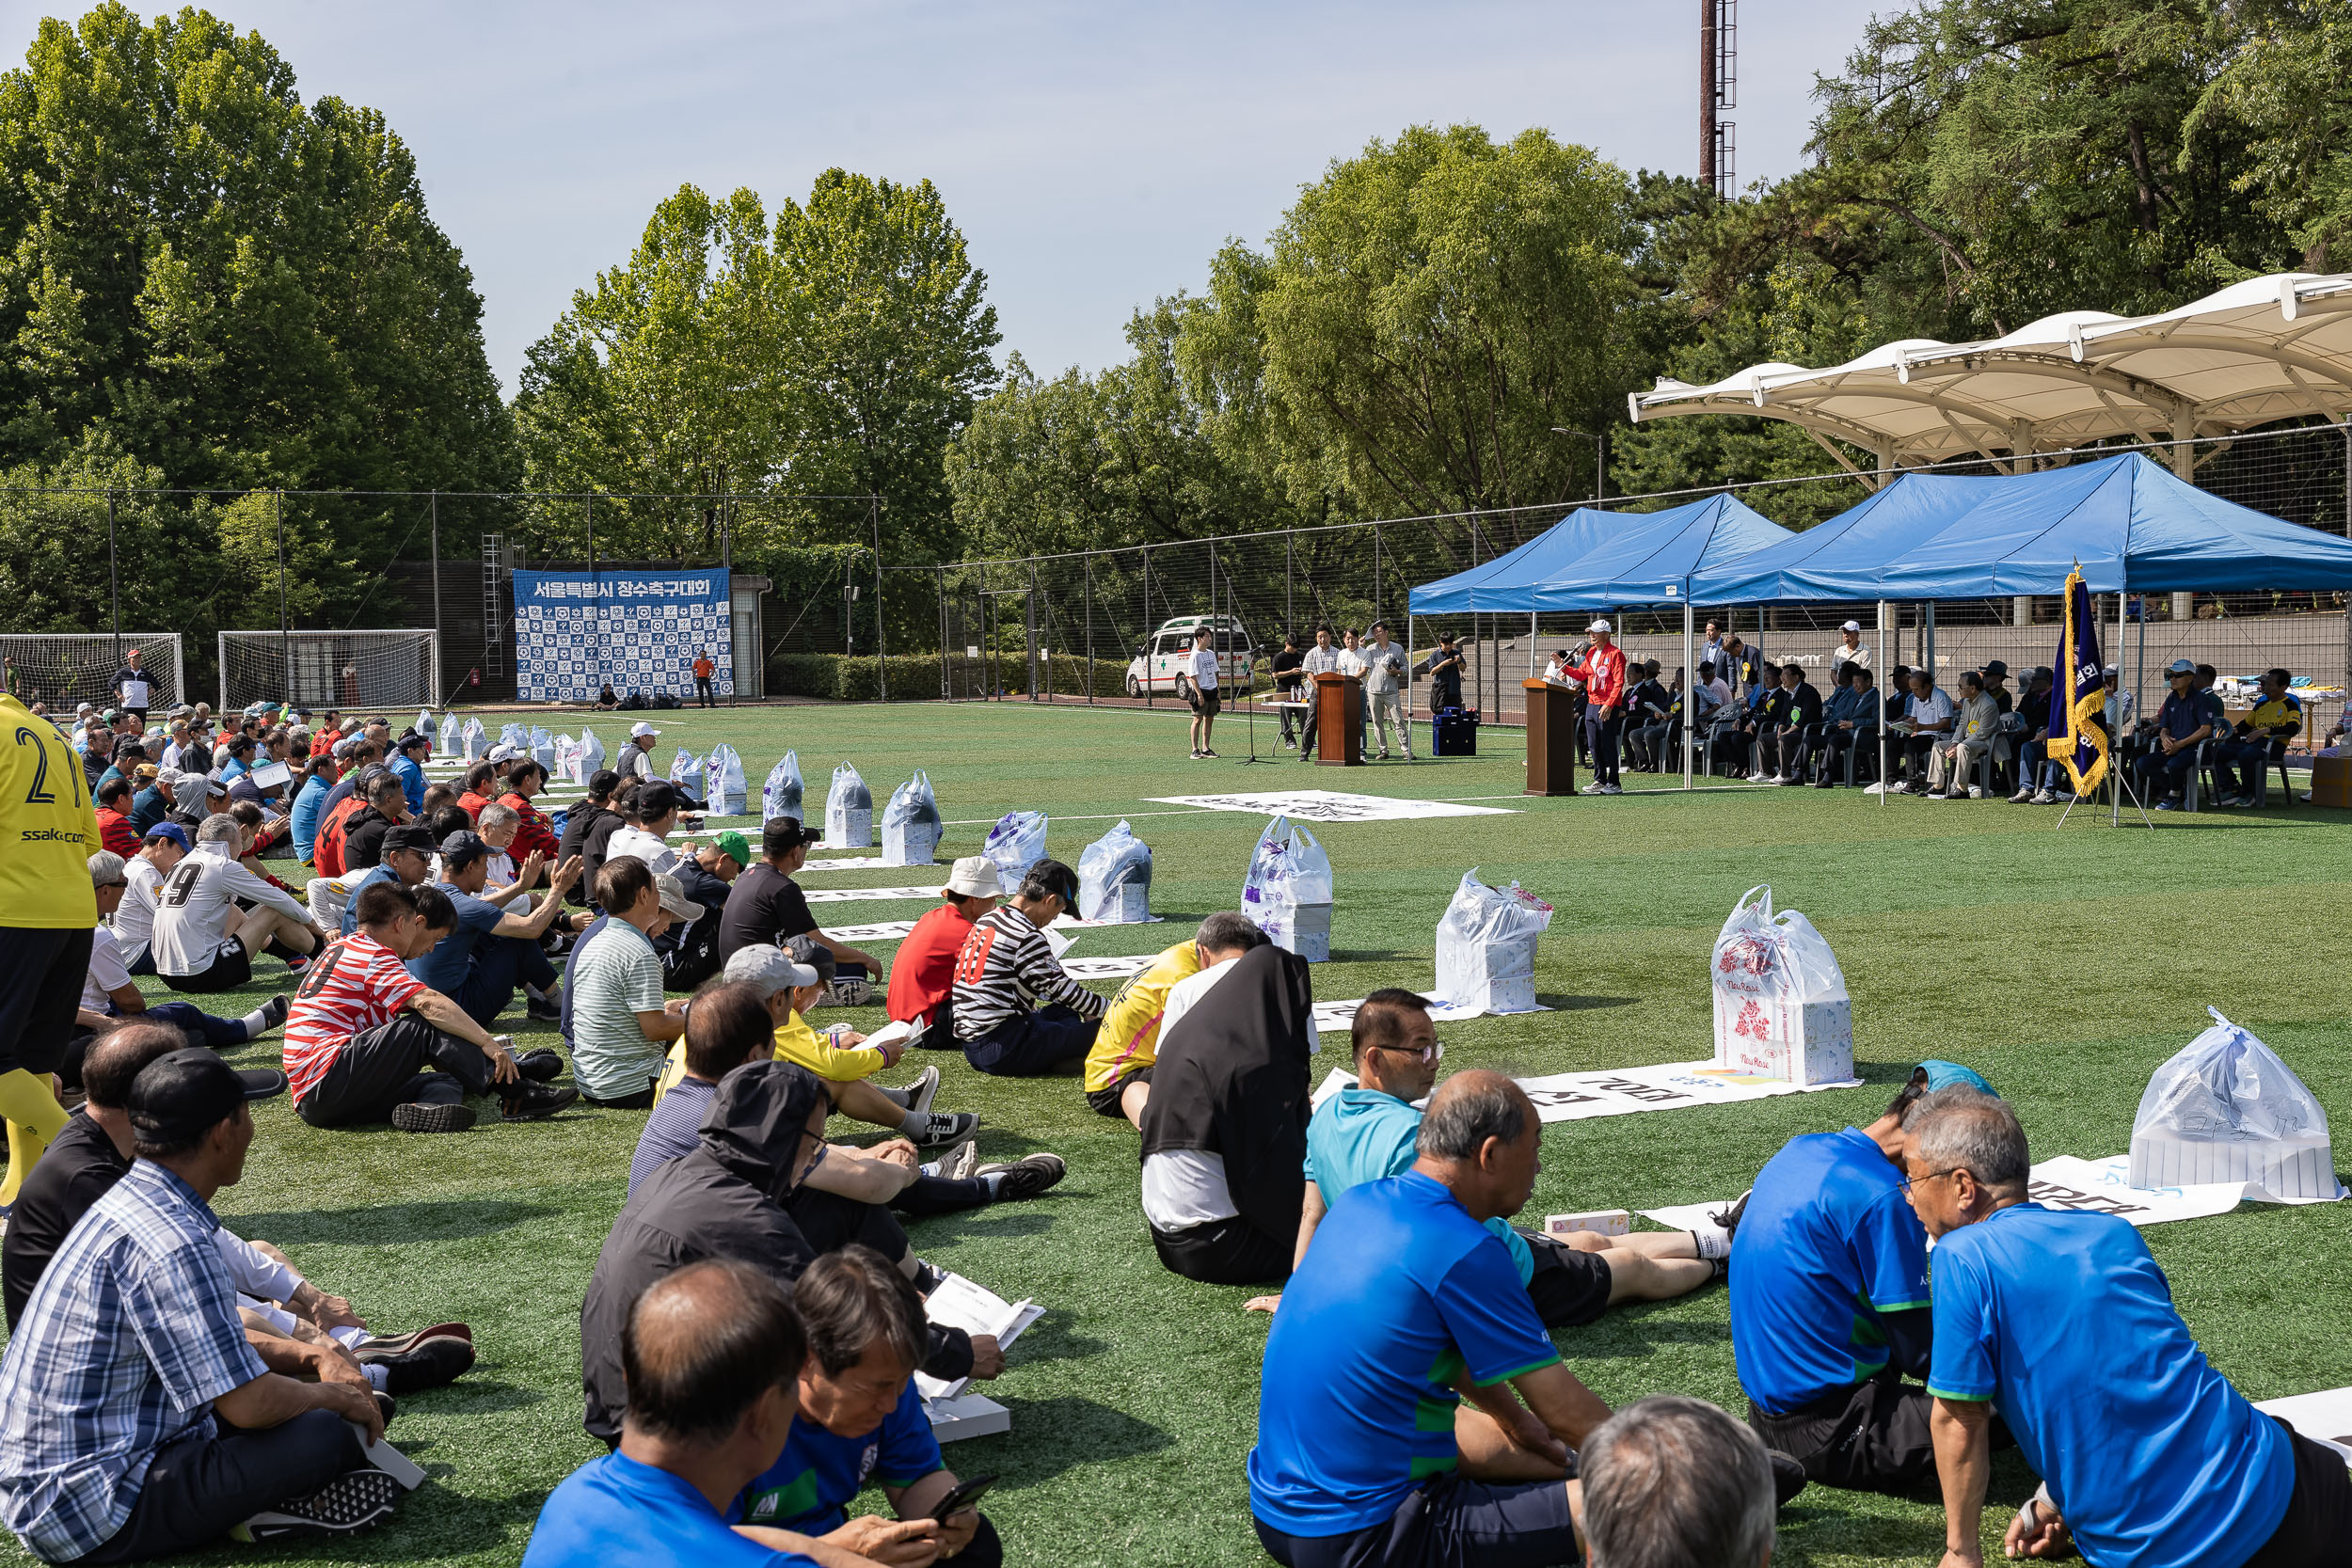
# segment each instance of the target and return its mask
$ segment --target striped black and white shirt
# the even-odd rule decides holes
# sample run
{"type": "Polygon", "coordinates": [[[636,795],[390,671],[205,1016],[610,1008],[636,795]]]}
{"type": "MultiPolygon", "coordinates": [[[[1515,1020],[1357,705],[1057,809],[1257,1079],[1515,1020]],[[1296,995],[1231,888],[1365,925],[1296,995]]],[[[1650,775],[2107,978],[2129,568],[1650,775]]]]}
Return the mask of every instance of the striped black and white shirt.
{"type": "Polygon", "coordinates": [[[977,1039],[993,1027],[1028,1010],[1057,1003],[1070,1007],[1086,1019],[1100,1020],[1105,1009],[1105,1000],[1066,974],[1041,929],[1025,914],[1009,905],[996,908],[977,921],[957,955],[951,1006],[956,1037],[964,1040],[977,1039]]]}

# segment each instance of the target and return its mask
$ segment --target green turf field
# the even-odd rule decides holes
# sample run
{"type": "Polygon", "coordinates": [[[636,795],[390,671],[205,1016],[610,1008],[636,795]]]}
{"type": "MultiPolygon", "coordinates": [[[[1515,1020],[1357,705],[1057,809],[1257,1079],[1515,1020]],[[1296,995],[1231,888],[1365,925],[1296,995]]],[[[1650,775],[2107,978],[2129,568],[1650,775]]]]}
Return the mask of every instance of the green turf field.
{"type": "MultiPolygon", "coordinates": [[[[1446,1026],[1447,1065],[1536,1072],[1692,1059],[1710,1051],[1708,948],[1734,898],[1758,881],[1828,934],[1851,985],[1862,1089],[1551,1127],[1531,1213],[1727,1197],[1792,1133],[1869,1120],[1915,1058],[1947,1054],[1975,1065],[2017,1103],[2037,1155],[2121,1153],[2149,1072],[2203,1027],[2210,1003],[2266,1038],[2352,1131],[2352,971],[2343,960],[2352,844],[2344,815],[2305,809],[2160,817],[2156,833],[2077,820],[2058,832],[2054,809],[1748,788],[1618,797],[1521,801],[1516,732],[1489,732],[1492,756],[1349,770],[1234,766],[1244,736],[1230,718],[1218,727],[1225,761],[1186,762],[1181,715],[1008,705],[768,708],[666,715],[661,756],[727,739],[743,753],[754,787],[787,746],[798,750],[815,807],[834,762],[853,759],[880,800],[916,766],[930,769],[950,825],[941,858],[976,850],[990,820],[1014,807],[1052,812],[1052,852],[1068,862],[1123,814],[1154,849],[1156,926],[1086,933],[1077,955],[1140,954],[1178,941],[1202,913],[1233,907],[1261,818],[1156,806],[1146,796],[1314,786],[1519,806],[1519,815],[1333,827],[1322,834],[1338,874],[1333,961],[1315,973],[1320,997],[1431,981],[1434,927],[1461,872],[1520,881],[1560,907],[1537,971],[1549,1013],[1446,1026]]],[[[1258,1563],[1244,1480],[1266,1320],[1240,1310],[1248,1291],[1202,1288],[1163,1272],[1143,1230],[1134,1132],[1088,1111],[1075,1081],[984,1080],[950,1053],[925,1053],[946,1069],[939,1108],[979,1111],[988,1158],[1049,1148],[1069,1159],[1070,1179],[1046,1199],[914,1225],[921,1252],[999,1291],[1051,1305],[989,1392],[1012,1409],[1012,1433],[949,1447],[959,1471],[1003,1473],[988,1505],[1019,1564],[1258,1563]]],[[[548,1126],[484,1125],[460,1137],[309,1131],[280,1101],[267,1105],[246,1179],[216,1205],[237,1230],[282,1244],[310,1274],[394,1331],[454,1316],[473,1323],[482,1364],[455,1387],[405,1401],[392,1435],[434,1474],[388,1528],[352,1543],[352,1560],[515,1562],[548,1488],[600,1449],[580,1432],[577,1310],[596,1253],[617,1208],[642,1115],[580,1109],[548,1126]]],[[[2146,1232],[2214,1362],[2255,1399],[2352,1382],[2352,1263],[2343,1210],[2255,1208],[2146,1232]]],[[[1566,1360],[1606,1400],[1686,1391],[1741,1411],[1722,1288],[1559,1336],[1566,1360]]],[[[1782,1562],[1932,1561],[1943,1543],[1939,1506],[1813,1489],[1782,1515],[1782,1562]]],[[[818,905],[843,924],[914,916],[923,904],[818,905]]],[[[921,879],[902,870],[809,875],[808,886],[899,885],[921,879]]],[[[2013,1459],[1996,1469],[1995,1502],[2017,1502],[2032,1485],[2013,1459]]],[[[552,1033],[515,1009],[512,1030],[529,1045],[552,1033]]],[[[1320,1065],[1345,1058],[1343,1037],[1327,1035],[1320,1065]]],[[[2008,1511],[1987,1510],[1990,1550],[2008,1511]]]]}

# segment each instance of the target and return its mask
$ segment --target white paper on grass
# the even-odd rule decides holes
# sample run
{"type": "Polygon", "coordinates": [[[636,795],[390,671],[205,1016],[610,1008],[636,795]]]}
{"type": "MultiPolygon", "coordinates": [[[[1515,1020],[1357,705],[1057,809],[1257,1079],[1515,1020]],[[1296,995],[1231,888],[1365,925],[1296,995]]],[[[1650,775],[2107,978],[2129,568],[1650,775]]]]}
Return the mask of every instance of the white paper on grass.
{"type": "MultiPolygon", "coordinates": [[[[1550,1123],[1701,1106],[1739,1103],[1824,1089],[1858,1086],[1858,1083],[1796,1085],[1784,1081],[1727,1074],[1707,1062],[1667,1064],[1593,1072],[1577,1072],[1515,1080],[1536,1106],[1542,1122],[1550,1123]]],[[[1335,1068],[1313,1093],[1315,1105],[1355,1082],[1353,1075],[1335,1068]]]]}
{"type": "Polygon", "coordinates": [[[1156,954],[1127,957],[1084,958],[1062,959],[1063,970],[1071,978],[1082,981],[1125,979],[1142,974],[1156,960],[1156,954]]]}
{"type": "MultiPolygon", "coordinates": [[[[968,1335],[993,1335],[1000,1351],[1008,1351],[1026,1328],[1042,1317],[1044,1309],[1026,1298],[1011,1304],[963,1276],[949,1273],[925,1300],[925,1314],[930,1323],[963,1329],[968,1335]]],[[[918,1371],[915,1375],[916,1386],[925,1401],[952,1400],[965,1392],[971,1379],[941,1380],[918,1371]]]]}
{"type": "Polygon", "coordinates": [[[1148,798],[1153,802],[1195,807],[1199,809],[1279,816],[1327,824],[1516,814],[1509,809],[1446,801],[1389,798],[1338,791],[1300,790],[1161,798],[1148,798]]]}
{"type": "Polygon", "coordinates": [[[2293,1396],[2259,1402],[2254,1407],[2292,1425],[2299,1434],[2327,1444],[2352,1463],[2352,1386],[2293,1396]]]}
{"type": "Polygon", "coordinates": [[[922,1404],[935,1441],[945,1443],[1009,1432],[1011,1424],[1009,1411],[1003,1405],[981,1395],[968,1392],[951,1400],[923,1400],[922,1404]]]}
{"type": "MultiPolygon", "coordinates": [[[[1315,1003],[1311,1008],[1318,1033],[1350,1031],[1355,1014],[1365,999],[1349,999],[1315,1003]]],[[[1444,998],[1430,998],[1429,1015],[1435,1022],[1459,1022],[1486,1015],[1476,1007],[1465,1008],[1444,998]]],[[[1541,1012],[1554,1009],[1539,1004],[1520,1011],[1525,1012],[1541,1012]]]]}
{"type": "MultiPolygon", "coordinates": [[[[853,943],[870,941],[886,941],[903,939],[912,932],[915,922],[911,919],[850,926],[826,926],[826,933],[837,940],[853,943]]],[[[1057,958],[1073,941],[1068,932],[1106,927],[1114,923],[1081,921],[1065,915],[1057,919],[1045,933],[1049,945],[1055,947],[1057,958]]]]}
{"type": "Polygon", "coordinates": [[[915,886],[905,885],[870,888],[836,888],[805,890],[803,896],[808,903],[933,899],[939,896],[940,887],[937,883],[915,886]]]}

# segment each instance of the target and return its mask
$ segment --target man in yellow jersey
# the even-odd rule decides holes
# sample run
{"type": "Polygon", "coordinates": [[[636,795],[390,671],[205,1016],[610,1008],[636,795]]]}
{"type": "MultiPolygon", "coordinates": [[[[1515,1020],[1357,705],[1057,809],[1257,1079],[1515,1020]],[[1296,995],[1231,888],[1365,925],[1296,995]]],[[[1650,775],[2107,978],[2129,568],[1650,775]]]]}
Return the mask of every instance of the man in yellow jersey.
{"type": "Polygon", "coordinates": [[[1239,958],[1266,940],[1257,927],[1238,912],[1225,911],[1207,916],[1193,938],[1159,953],[1150,967],[1128,981],[1110,1004],[1085,1063],[1083,1083],[1089,1104],[1104,1117],[1122,1117],[1137,1126],[1145,1104],[1169,993],[1180,982],[1239,958]]]}
{"type": "Polygon", "coordinates": [[[68,1119],[47,1081],[61,1061],[71,1035],[98,917],[87,861],[103,845],[81,758],[59,730],[11,695],[0,695],[0,1114],[8,1128],[8,1167],[0,1187],[0,1218],[14,1203],[20,1183],[68,1119]]]}

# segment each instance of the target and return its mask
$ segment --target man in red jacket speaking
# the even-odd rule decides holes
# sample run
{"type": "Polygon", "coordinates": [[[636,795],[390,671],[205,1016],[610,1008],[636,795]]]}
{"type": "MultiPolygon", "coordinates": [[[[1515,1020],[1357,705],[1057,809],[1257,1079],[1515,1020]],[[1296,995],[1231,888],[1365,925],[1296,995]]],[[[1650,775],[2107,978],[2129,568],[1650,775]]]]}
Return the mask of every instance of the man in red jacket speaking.
{"type": "Polygon", "coordinates": [[[1581,658],[1567,666],[1565,673],[1587,685],[1585,719],[1586,737],[1595,777],[1594,794],[1619,795],[1619,745],[1626,691],[1626,655],[1614,645],[1612,623],[1598,618],[1587,629],[1593,641],[1581,658]]]}

